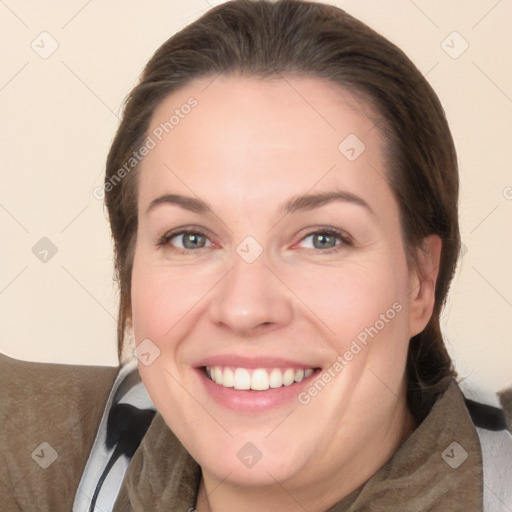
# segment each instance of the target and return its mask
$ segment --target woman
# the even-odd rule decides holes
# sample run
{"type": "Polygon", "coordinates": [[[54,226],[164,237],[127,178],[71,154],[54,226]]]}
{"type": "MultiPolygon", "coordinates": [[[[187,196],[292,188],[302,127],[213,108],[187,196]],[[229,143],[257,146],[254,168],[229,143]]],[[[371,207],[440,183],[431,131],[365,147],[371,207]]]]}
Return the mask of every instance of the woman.
{"type": "MultiPolygon", "coordinates": [[[[137,434],[124,452],[131,461],[120,470],[114,501],[113,510],[307,510],[311,511],[400,510],[481,510],[484,499],[481,441],[455,379],[455,373],[443,341],[439,320],[460,249],[457,212],[458,180],[456,154],[441,104],[424,77],[397,47],[343,11],[327,5],[289,0],[273,2],[234,0],[213,9],[167,41],[149,61],[139,83],[131,93],[107,161],[105,196],[114,240],[120,291],[118,334],[120,355],[128,332],[133,335],[143,387],[150,399],[139,408],[157,408],[155,417],[117,419],[112,406],[130,371],[117,375],[100,428],[111,452],[123,429],[137,434]],[[137,418],[130,431],[126,419],[137,418]]],[[[108,487],[106,479],[95,488],[93,503],[108,487]]]]}

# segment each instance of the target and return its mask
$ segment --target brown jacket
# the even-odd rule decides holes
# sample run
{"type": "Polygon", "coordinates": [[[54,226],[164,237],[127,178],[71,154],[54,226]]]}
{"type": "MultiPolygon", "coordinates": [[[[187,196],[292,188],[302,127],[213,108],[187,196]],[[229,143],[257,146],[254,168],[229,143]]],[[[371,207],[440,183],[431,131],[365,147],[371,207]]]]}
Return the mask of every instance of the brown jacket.
{"type": "MultiPolygon", "coordinates": [[[[25,362],[0,355],[0,510],[7,512],[32,511],[70,512],[109,393],[119,368],[25,362]]],[[[463,396],[455,381],[434,406],[430,413],[387,463],[362,486],[331,508],[329,512],[383,511],[421,512],[481,511],[483,498],[482,459],[478,436],[464,403],[463,396]],[[468,456],[459,466],[450,460],[465,452],[468,456]]],[[[114,507],[114,512],[171,511],[185,512],[196,505],[196,495],[201,469],[179,442],[157,412],[130,464],[114,507]]]]}

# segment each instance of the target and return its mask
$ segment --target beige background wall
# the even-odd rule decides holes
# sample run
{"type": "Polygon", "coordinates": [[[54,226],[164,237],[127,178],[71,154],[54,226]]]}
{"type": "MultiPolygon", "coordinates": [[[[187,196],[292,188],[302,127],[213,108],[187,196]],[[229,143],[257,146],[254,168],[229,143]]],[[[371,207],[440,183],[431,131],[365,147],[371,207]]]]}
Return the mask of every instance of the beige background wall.
{"type": "MultiPolygon", "coordinates": [[[[2,238],[0,246],[0,351],[20,359],[69,363],[116,365],[116,294],[112,276],[112,252],[103,203],[92,195],[94,188],[101,184],[105,158],[116,128],[123,98],[135,84],[145,62],[164,40],[218,2],[199,0],[160,0],[140,2],[85,0],[44,2],[7,0],[0,2],[0,43],[3,63],[0,67],[1,155],[0,217],[2,238]]],[[[414,0],[340,0],[333,2],[376,29],[404,49],[438,92],[446,111],[457,146],[461,172],[461,229],[466,252],[461,261],[444,317],[449,349],[466,384],[492,403],[494,391],[512,385],[512,177],[512,76],[510,63],[512,4],[509,0],[414,0]]]]}

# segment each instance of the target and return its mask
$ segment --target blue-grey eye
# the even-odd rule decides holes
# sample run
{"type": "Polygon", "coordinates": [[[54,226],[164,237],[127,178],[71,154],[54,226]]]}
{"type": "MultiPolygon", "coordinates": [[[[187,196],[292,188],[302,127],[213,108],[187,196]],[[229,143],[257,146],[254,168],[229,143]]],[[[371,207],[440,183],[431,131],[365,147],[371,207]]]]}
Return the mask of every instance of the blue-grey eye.
{"type": "Polygon", "coordinates": [[[331,249],[341,244],[341,242],[337,243],[337,240],[343,241],[342,237],[338,234],[333,232],[327,231],[317,231],[305,236],[302,241],[303,242],[309,239],[311,240],[307,247],[313,249],[331,249]]]}
{"type": "Polygon", "coordinates": [[[168,242],[172,245],[178,248],[185,249],[198,249],[202,248],[206,246],[208,240],[206,236],[200,233],[196,232],[182,232],[174,235],[168,238],[168,242]],[[181,244],[175,241],[181,240],[181,244]]]}
{"type": "Polygon", "coordinates": [[[336,246],[336,241],[337,235],[321,233],[313,235],[313,245],[317,248],[331,248],[336,246]],[[317,244],[314,243],[317,242],[317,244]]]}

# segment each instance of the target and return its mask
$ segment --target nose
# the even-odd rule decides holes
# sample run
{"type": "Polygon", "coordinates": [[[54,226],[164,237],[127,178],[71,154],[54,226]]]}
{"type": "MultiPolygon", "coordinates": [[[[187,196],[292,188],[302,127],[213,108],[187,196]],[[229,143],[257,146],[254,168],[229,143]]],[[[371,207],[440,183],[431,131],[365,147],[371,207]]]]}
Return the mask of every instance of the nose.
{"type": "Polygon", "coordinates": [[[254,262],[248,263],[235,254],[232,268],[215,289],[216,293],[210,304],[209,313],[210,320],[218,326],[229,329],[241,336],[249,337],[279,328],[290,322],[293,316],[292,301],[292,295],[289,290],[277,276],[275,271],[269,267],[264,253],[254,262]]]}

